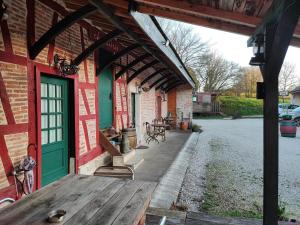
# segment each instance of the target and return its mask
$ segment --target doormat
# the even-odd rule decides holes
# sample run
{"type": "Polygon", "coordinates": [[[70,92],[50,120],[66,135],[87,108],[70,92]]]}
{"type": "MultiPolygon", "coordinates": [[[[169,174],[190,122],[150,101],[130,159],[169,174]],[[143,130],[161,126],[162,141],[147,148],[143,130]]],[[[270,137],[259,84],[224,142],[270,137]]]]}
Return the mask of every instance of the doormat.
{"type": "Polygon", "coordinates": [[[135,148],[137,149],[148,149],[150,147],[147,146],[141,145],[137,147],[135,148]]]}

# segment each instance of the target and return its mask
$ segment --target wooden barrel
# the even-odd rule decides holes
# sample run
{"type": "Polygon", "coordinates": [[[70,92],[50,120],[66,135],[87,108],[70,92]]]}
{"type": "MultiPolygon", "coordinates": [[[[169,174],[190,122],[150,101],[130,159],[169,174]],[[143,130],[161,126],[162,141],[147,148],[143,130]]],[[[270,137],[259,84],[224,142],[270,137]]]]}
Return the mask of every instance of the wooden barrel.
{"type": "Polygon", "coordinates": [[[280,122],[280,128],[281,136],[284,137],[294,137],[292,138],[296,137],[297,127],[295,122],[291,120],[283,120],[281,121],[280,122]]]}
{"type": "Polygon", "coordinates": [[[137,140],[136,129],[134,128],[125,128],[127,129],[123,129],[122,132],[123,133],[127,133],[129,143],[129,147],[135,149],[137,146],[137,140]]]}

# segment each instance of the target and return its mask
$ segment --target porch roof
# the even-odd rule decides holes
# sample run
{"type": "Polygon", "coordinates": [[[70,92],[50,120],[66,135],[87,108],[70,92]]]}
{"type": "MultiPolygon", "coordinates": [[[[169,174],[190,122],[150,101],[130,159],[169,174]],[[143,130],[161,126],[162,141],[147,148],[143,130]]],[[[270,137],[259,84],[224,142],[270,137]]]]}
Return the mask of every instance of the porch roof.
{"type": "MultiPolygon", "coordinates": [[[[103,39],[106,36],[111,36],[106,43],[117,43],[120,52],[116,52],[113,56],[106,61],[104,66],[105,68],[114,64],[121,67],[121,71],[117,74],[116,78],[120,77],[123,73],[128,72],[128,83],[136,77],[147,79],[148,76],[154,75],[149,79],[150,85],[156,81],[165,77],[168,82],[161,88],[167,91],[170,89],[173,82],[177,80],[177,86],[183,84],[187,84],[194,88],[195,84],[188,71],[176,52],[172,44],[166,44],[167,38],[154,17],[147,16],[143,17],[149,21],[147,25],[155,36],[154,37],[149,34],[138,20],[131,15],[128,9],[129,1],[118,1],[118,5],[113,1],[107,1],[81,0],[64,0],[64,1],[69,12],[74,12],[79,10],[86,5],[90,4],[97,8],[97,11],[85,16],[85,19],[98,29],[101,33],[99,38],[103,39]],[[154,74],[157,70],[158,73],[154,74]]],[[[153,87],[159,87],[159,82],[153,87]]],[[[101,73],[103,68],[99,68],[101,73]]]]}
{"type": "Polygon", "coordinates": [[[300,93],[300,86],[297,87],[290,92],[292,94],[300,93]]]}

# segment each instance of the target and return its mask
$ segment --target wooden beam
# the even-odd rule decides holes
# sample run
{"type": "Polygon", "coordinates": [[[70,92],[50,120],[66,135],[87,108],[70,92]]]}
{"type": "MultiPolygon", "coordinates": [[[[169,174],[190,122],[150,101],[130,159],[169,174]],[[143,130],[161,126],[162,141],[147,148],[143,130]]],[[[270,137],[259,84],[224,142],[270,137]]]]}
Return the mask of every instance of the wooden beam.
{"type": "Polygon", "coordinates": [[[167,93],[173,89],[183,84],[181,83],[183,82],[180,82],[176,83],[166,89],[165,90],[166,94],[167,93]]]}
{"type": "Polygon", "coordinates": [[[137,48],[141,46],[138,44],[134,44],[125,48],[113,55],[109,58],[106,58],[104,65],[99,68],[99,73],[100,73],[104,70],[108,68],[108,67],[112,65],[113,62],[119,59],[123,56],[127,54],[132,51],[132,50],[137,48]]]}
{"type": "MultiPolygon", "coordinates": [[[[211,7],[195,3],[195,4],[188,2],[190,1],[184,0],[135,0],[139,3],[143,3],[146,6],[150,6],[154,8],[165,8],[169,11],[174,11],[177,15],[182,14],[187,14],[191,15],[216,19],[242,25],[246,25],[252,27],[256,27],[261,22],[261,18],[253,16],[248,16],[241,13],[226,10],[218,9],[211,7]]],[[[109,1],[115,1],[111,0],[109,1]]]]}
{"type": "Polygon", "coordinates": [[[45,33],[41,36],[39,40],[33,44],[29,50],[29,55],[32,60],[36,58],[36,57],[53,39],[60,34],[65,30],[81,19],[95,12],[97,9],[96,7],[90,4],[88,4],[73,12],[69,14],[63,19],[61,20],[52,27],[45,33]]]}
{"type": "MultiPolygon", "coordinates": [[[[286,53],[299,19],[300,11],[300,1],[289,0],[285,0],[283,5],[280,8],[280,13],[275,20],[270,21],[269,16],[265,19],[270,22],[263,23],[266,40],[266,64],[261,69],[264,79],[265,94],[264,99],[264,169],[264,189],[263,187],[264,198],[263,202],[264,206],[263,212],[264,216],[264,225],[278,224],[278,186],[279,164],[278,135],[278,78],[286,53]]],[[[276,1],[270,10],[276,13],[276,1]]]]}
{"type": "Polygon", "coordinates": [[[115,75],[115,80],[116,80],[124,74],[124,73],[137,64],[141,62],[145,59],[151,56],[151,54],[147,53],[137,58],[130,63],[126,66],[120,71],[115,75]]]}
{"type": "Polygon", "coordinates": [[[175,79],[171,81],[171,83],[169,78],[168,80],[167,80],[158,85],[155,89],[156,90],[162,89],[163,88],[165,84],[169,83],[171,84],[172,83],[179,81],[177,78],[174,78],[175,79]]]}
{"type": "Polygon", "coordinates": [[[76,65],[78,65],[90,55],[97,49],[104,45],[109,41],[121,34],[123,33],[123,32],[117,29],[108,34],[103,36],[103,37],[96,41],[86,49],[79,55],[74,59],[73,63],[76,65]]]}
{"type": "Polygon", "coordinates": [[[149,63],[144,65],[144,66],[139,69],[127,79],[127,84],[128,84],[139,75],[146,70],[151,67],[159,63],[159,61],[155,59],[154,61],[153,59],[153,61],[149,63]]]}
{"type": "Polygon", "coordinates": [[[172,86],[178,83],[182,83],[182,81],[180,80],[175,80],[169,83],[164,87],[160,88],[163,90],[166,90],[170,88],[170,87],[174,87],[172,86]]]}
{"type": "Polygon", "coordinates": [[[168,74],[167,76],[163,76],[152,83],[149,87],[151,89],[158,84],[164,80],[168,78],[168,74]]]}
{"type": "Polygon", "coordinates": [[[161,68],[163,69],[160,69],[156,71],[147,77],[141,82],[141,86],[142,86],[151,79],[153,78],[164,71],[168,69],[165,68],[161,68]]]}

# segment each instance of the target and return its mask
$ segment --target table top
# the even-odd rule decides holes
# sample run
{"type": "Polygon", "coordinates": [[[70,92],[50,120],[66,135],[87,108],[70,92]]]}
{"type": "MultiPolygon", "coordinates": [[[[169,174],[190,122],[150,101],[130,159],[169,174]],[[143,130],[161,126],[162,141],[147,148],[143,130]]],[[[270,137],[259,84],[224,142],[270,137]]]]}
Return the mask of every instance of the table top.
{"type": "Polygon", "coordinates": [[[166,127],[168,125],[164,124],[151,124],[151,126],[158,127],[166,127]]]}
{"type": "Polygon", "coordinates": [[[10,225],[11,224],[34,225],[51,224],[47,222],[47,216],[50,211],[61,209],[66,210],[66,214],[63,221],[58,224],[60,225],[64,224],[75,225],[85,224],[92,225],[96,224],[107,225],[137,225],[145,213],[151,199],[151,195],[157,183],[127,180],[105,177],[78,175],[69,175],[31,194],[11,205],[0,210],[0,224],[10,225]]]}

